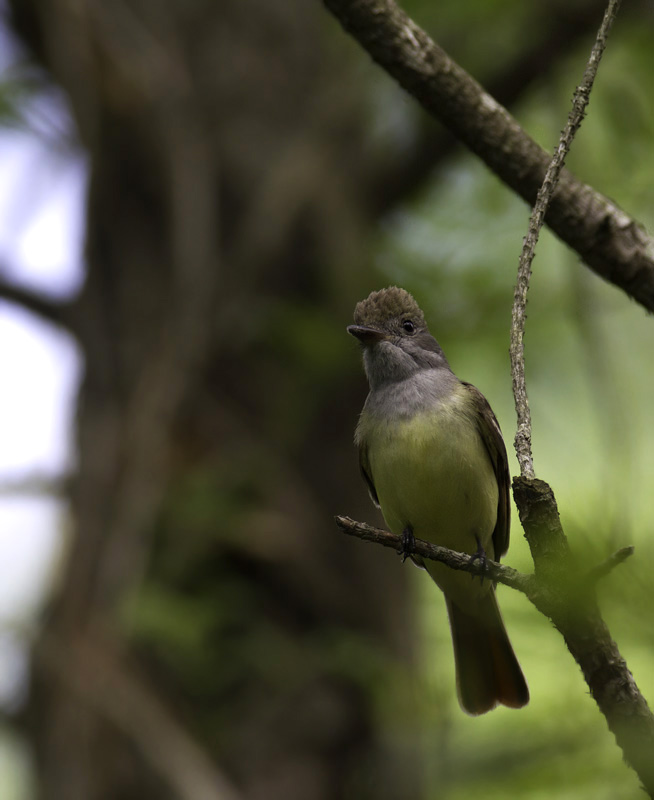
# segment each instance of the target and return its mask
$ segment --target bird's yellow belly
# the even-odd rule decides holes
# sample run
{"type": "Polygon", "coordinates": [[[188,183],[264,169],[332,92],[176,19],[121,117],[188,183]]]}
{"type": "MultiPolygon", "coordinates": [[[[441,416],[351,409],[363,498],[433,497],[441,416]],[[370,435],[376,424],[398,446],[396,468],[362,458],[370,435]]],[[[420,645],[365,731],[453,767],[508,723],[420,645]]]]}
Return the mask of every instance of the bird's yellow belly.
{"type": "MultiPolygon", "coordinates": [[[[393,421],[390,425],[378,423],[368,435],[368,457],[371,474],[386,523],[398,535],[409,526],[417,537],[457,551],[475,553],[481,543],[489,558],[493,558],[492,535],[496,523],[498,503],[498,485],[488,454],[473,421],[454,406],[440,409],[438,414],[430,412],[417,415],[409,420],[393,421]]],[[[465,594],[470,594],[470,575],[455,572],[435,562],[427,564],[430,574],[444,591],[455,599],[465,583],[465,594]]]]}

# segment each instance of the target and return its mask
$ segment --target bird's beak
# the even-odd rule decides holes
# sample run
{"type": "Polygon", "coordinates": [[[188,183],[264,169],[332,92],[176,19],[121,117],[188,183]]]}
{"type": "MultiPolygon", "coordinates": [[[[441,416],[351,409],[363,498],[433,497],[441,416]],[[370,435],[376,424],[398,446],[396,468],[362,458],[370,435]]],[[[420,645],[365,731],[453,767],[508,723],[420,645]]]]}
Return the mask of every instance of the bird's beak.
{"type": "Polygon", "coordinates": [[[358,325],[351,325],[347,327],[347,331],[356,338],[364,345],[371,345],[381,341],[386,338],[385,334],[377,329],[358,325]]]}

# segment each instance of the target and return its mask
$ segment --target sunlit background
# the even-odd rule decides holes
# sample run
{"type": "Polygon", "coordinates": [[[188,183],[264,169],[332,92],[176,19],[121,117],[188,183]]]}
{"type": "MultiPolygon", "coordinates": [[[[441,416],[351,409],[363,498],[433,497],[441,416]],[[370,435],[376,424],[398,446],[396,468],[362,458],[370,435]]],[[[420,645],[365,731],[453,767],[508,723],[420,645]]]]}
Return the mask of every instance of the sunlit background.
{"type": "MultiPolygon", "coordinates": [[[[590,273],[572,253],[545,231],[538,248],[528,308],[527,377],[534,429],[534,457],[537,474],[553,485],[566,531],[582,564],[592,565],[623,545],[636,544],[636,555],[602,583],[600,601],[608,624],[645,696],[654,697],[654,633],[649,622],[652,601],[652,487],[654,483],[654,323],[640,307],[590,273]]],[[[618,800],[639,797],[638,781],[626,766],[559,635],[520,595],[499,589],[504,616],[531,688],[531,704],[518,714],[502,709],[477,720],[464,717],[453,699],[453,668],[446,622],[443,601],[417,569],[411,577],[421,609],[420,684],[407,686],[399,674],[393,695],[380,691],[378,717],[390,740],[428,750],[446,748],[451,774],[427,775],[426,798],[585,798],[618,800]],[[482,755],[486,771],[460,776],[470,747],[482,755]],[[505,781],[501,767],[506,741],[516,761],[505,781]]],[[[64,482],[75,468],[74,423],[75,399],[82,366],[75,342],[65,333],[12,304],[0,300],[0,710],[0,793],[5,800],[33,798],[30,745],[13,721],[24,705],[29,673],[29,648],[49,591],[60,575],[68,524],[64,482]]],[[[386,216],[371,239],[379,284],[399,283],[416,294],[457,375],[476,384],[490,400],[505,432],[513,475],[518,471],[511,446],[514,427],[508,357],[508,331],[513,282],[529,210],[471,157],[460,153],[415,197],[386,216]]],[[[48,295],[74,296],[83,281],[84,210],[87,168],[64,97],[50,86],[27,80],[26,56],[0,27],[0,89],[11,100],[0,129],[0,272],[2,277],[48,295]]],[[[636,19],[617,26],[594,90],[588,115],[569,161],[570,168],[654,232],[654,54],[650,35],[636,19]]],[[[589,47],[586,40],[534,89],[515,111],[522,125],[549,150],[554,146],[589,47]]],[[[380,146],[411,147],[414,124],[412,104],[373,67],[353,60],[353,75],[367,87],[369,124],[380,146]]],[[[490,56],[470,41],[457,41],[457,58],[475,74],[490,56]]],[[[528,572],[531,559],[515,518],[508,564],[528,572]]],[[[443,8],[427,9],[414,2],[422,23],[438,31],[443,8]]],[[[359,358],[343,334],[341,359],[359,358]]],[[[449,25],[456,29],[456,3],[448,3],[449,25]]]]}
{"type": "MultiPolygon", "coordinates": [[[[57,560],[62,551],[66,519],[62,482],[74,467],[73,414],[80,367],[78,348],[69,336],[17,306],[0,300],[0,516],[0,705],[7,715],[18,711],[24,702],[29,668],[28,650],[39,614],[56,574],[57,560]]],[[[5,116],[0,127],[0,273],[3,278],[57,297],[73,296],[83,279],[83,210],[86,174],[83,155],[71,149],[71,121],[62,95],[53,90],[38,91],[36,86],[19,103],[20,117],[5,116]]],[[[5,723],[0,734],[0,785],[3,798],[27,798],[30,784],[29,752],[5,723]]],[[[0,26],[0,69],[3,93],[10,95],[29,77],[24,55],[4,26],[0,26]]]]}

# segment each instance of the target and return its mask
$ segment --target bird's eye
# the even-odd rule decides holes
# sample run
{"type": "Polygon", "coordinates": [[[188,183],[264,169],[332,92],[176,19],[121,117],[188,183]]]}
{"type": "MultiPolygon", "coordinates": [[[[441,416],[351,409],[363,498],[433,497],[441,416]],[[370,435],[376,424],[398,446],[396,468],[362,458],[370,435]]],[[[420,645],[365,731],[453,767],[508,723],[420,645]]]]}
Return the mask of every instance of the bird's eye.
{"type": "Polygon", "coordinates": [[[405,332],[412,334],[414,333],[416,329],[414,323],[410,320],[407,319],[402,322],[402,326],[405,332]]]}

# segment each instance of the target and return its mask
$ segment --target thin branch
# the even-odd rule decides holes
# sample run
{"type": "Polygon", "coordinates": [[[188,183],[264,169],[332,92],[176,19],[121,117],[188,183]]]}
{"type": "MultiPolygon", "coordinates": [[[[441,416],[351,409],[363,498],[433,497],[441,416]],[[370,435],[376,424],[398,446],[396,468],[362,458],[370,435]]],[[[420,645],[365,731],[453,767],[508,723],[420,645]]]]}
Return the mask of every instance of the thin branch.
{"type": "Polygon", "coordinates": [[[66,473],[57,475],[42,473],[29,473],[24,475],[14,476],[0,476],[0,497],[29,496],[41,496],[64,497],[71,487],[71,475],[66,473]]]}
{"type": "MultiPolygon", "coordinates": [[[[591,693],[623,752],[626,760],[637,773],[650,797],[654,797],[654,760],[650,757],[654,749],[654,717],[601,617],[593,592],[594,581],[627,558],[632,548],[624,548],[584,576],[578,570],[566,569],[571,560],[563,559],[564,567],[555,572],[542,568],[533,575],[527,575],[488,560],[486,567],[466,554],[456,552],[416,539],[414,553],[420,557],[438,561],[452,568],[488,577],[524,593],[537,609],[551,620],[562,635],[570,652],[581,668],[591,693]]],[[[335,522],[344,533],[400,551],[403,538],[340,515],[335,522]]],[[[536,503],[536,513],[527,521],[526,529],[555,525],[548,502],[536,503]]],[[[567,542],[554,536],[554,556],[551,563],[562,564],[558,544],[567,542]]],[[[543,481],[516,478],[524,483],[528,492],[535,485],[545,490],[543,481]]],[[[549,554],[544,553],[540,563],[548,564],[549,554]]],[[[547,543],[547,537],[539,536],[537,541],[547,543]]]]}
{"type": "Polygon", "coordinates": [[[654,717],[610,634],[597,605],[593,590],[597,580],[629,556],[634,548],[625,548],[589,572],[586,581],[576,581],[565,535],[562,529],[553,493],[547,484],[535,480],[531,447],[531,424],[525,384],[523,343],[527,294],[536,243],[573,139],[582,121],[608,35],[620,5],[620,0],[610,0],[585,70],[582,82],[575,92],[572,109],[555,153],[548,167],[531,216],[521,255],[513,306],[511,336],[511,361],[514,395],[518,420],[515,445],[522,476],[514,480],[514,494],[527,539],[530,545],[540,583],[547,587],[547,592],[532,602],[552,620],[563,636],[569,650],[581,668],[593,695],[627,761],[637,773],[650,797],[654,796],[654,772],[651,755],[654,745],[654,717]]]}
{"type": "MultiPolygon", "coordinates": [[[[488,559],[482,563],[480,559],[473,559],[468,553],[462,553],[416,538],[410,555],[419,557],[418,562],[424,558],[440,562],[455,570],[467,572],[474,576],[483,577],[510,587],[524,594],[540,609],[542,605],[549,606],[551,599],[542,600],[548,593],[538,584],[542,581],[538,576],[522,573],[510,567],[488,559]]],[[[399,554],[403,553],[403,537],[341,515],[335,517],[335,521],[340,530],[347,535],[392,549],[399,554]]],[[[634,552],[634,546],[627,546],[617,551],[582,576],[573,577],[580,587],[586,590],[610,573],[613,569],[626,561],[634,552]]],[[[547,613],[556,625],[556,615],[552,616],[547,613]]]]}
{"type": "MultiPolygon", "coordinates": [[[[533,589],[533,576],[527,575],[488,559],[483,563],[478,559],[473,560],[469,554],[460,553],[416,538],[412,554],[443,563],[453,569],[468,572],[473,575],[488,578],[492,581],[506,585],[530,596],[533,589]]],[[[335,520],[338,527],[346,534],[393,549],[398,553],[402,552],[402,537],[389,532],[349,518],[345,516],[336,516],[335,520]]]]}
{"type": "MultiPolygon", "coordinates": [[[[541,596],[537,583],[536,576],[522,573],[512,568],[488,559],[483,563],[478,559],[472,559],[469,554],[457,552],[441,546],[419,539],[415,539],[415,544],[411,554],[443,563],[452,569],[468,572],[472,575],[488,578],[497,583],[501,583],[523,593],[533,601],[541,596]]],[[[402,554],[403,542],[402,537],[385,530],[352,519],[346,516],[335,516],[335,522],[344,534],[394,550],[398,554],[402,554]]],[[[581,586],[591,586],[629,558],[634,552],[634,545],[629,545],[620,549],[588,572],[579,582],[581,586]]]]}
{"type": "MultiPolygon", "coordinates": [[[[531,205],[535,200],[551,157],[528,136],[508,112],[459,66],[391,0],[322,0],[326,6],[379,64],[505,182],[531,205]]],[[[579,253],[588,266],[604,279],[618,286],[649,310],[654,312],[654,241],[639,224],[609,200],[563,169],[545,220],[547,224],[562,240],[579,253]]]]}
{"type": "Polygon", "coordinates": [[[47,322],[63,328],[74,334],[76,328],[74,316],[75,303],[68,300],[57,300],[40,293],[20,286],[0,277],[0,299],[21,307],[47,322]]]}
{"type": "Polygon", "coordinates": [[[530,217],[527,234],[524,240],[520,258],[512,312],[510,355],[514,397],[517,416],[517,429],[514,442],[522,477],[529,479],[535,478],[531,443],[531,419],[526,389],[524,357],[524,336],[527,296],[532,269],[531,268],[540,231],[573,140],[582,122],[600,61],[606,46],[609,32],[619,9],[621,0],[610,0],[584,72],[582,81],[575,91],[571,110],[554,154],[549,164],[530,217]]]}
{"type": "Polygon", "coordinates": [[[602,578],[606,576],[618,566],[625,562],[628,558],[632,556],[635,550],[634,546],[630,545],[622,548],[615,552],[604,561],[592,569],[588,572],[587,579],[591,584],[597,582],[602,578]]]}
{"type": "MultiPolygon", "coordinates": [[[[601,617],[592,588],[580,578],[572,563],[551,488],[543,482],[521,476],[514,481],[514,492],[525,533],[534,554],[535,575],[522,577],[528,581],[523,591],[541,612],[550,618],[562,634],[628,763],[635,769],[649,795],[654,797],[654,717],[601,617]]],[[[498,175],[530,202],[534,202],[550,163],[549,157],[521,130],[517,123],[396,6],[393,0],[323,0],[345,27],[391,75],[487,163],[498,175]]],[[[609,201],[562,170],[545,220],[556,233],[576,250],[599,275],[615,283],[650,310],[654,310],[654,263],[646,248],[654,245],[636,224],[609,201]]],[[[337,524],[349,533],[398,549],[399,540],[340,517],[337,524]]],[[[468,557],[439,549],[433,552],[421,542],[416,549],[421,557],[433,557],[457,569],[475,570],[468,557]]],[[[489,567],[494,579],[511,584],[494,563],[489,567]]],[[[619,5],[612,0],[609,13],[619,5]]]]}

